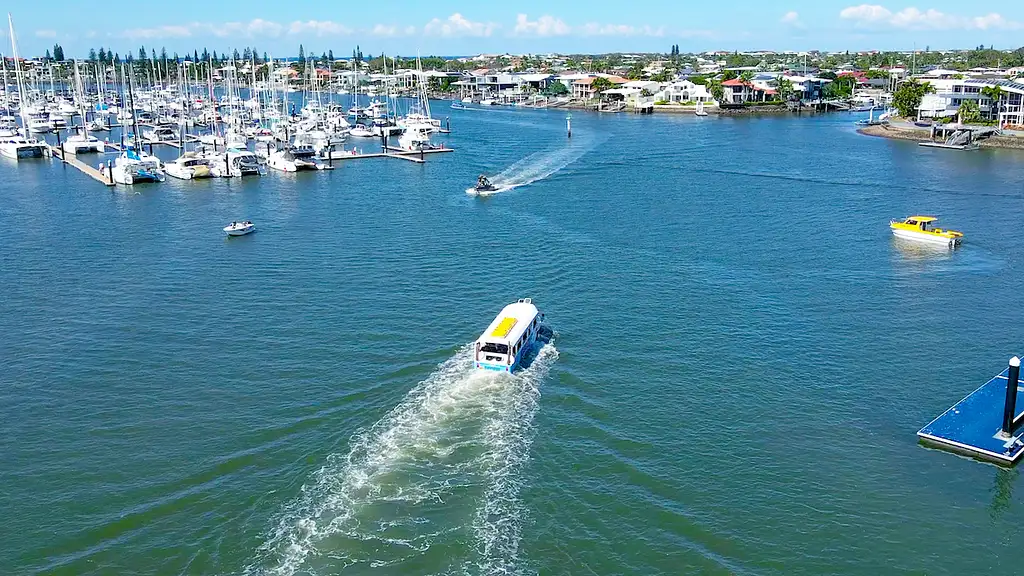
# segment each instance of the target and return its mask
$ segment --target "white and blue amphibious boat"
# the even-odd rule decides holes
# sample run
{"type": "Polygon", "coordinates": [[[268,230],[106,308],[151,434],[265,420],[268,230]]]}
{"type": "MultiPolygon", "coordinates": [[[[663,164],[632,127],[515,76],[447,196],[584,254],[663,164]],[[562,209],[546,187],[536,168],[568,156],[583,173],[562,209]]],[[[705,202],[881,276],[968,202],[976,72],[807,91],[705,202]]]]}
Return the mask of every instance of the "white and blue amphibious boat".
{"type": "Polygon", "coordinates": [[[476,342],[474,346],[475,367],[480,370],[507,372],[515,372],[526,354],[536,342],[543,318],[530,298],[525,298],[504,307],[476,342]]]}

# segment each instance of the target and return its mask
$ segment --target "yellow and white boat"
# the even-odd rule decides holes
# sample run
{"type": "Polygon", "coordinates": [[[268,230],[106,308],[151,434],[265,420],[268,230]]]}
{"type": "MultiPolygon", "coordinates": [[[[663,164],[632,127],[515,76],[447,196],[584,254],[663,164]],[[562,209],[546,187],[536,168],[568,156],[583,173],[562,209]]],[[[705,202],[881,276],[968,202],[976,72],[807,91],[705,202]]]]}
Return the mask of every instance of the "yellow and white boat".
{"type": "Polygon", "coordinates": [[[932,227],[932,223],[937,221],[937,217],[917,215],[908,217],[902,221],[894,220],[890,221],[890,228],[895,236],[909,240],[947,246],[949,248],[954,248],[960,245],[963,237],[962,233],[958,231],[932,227]]]}

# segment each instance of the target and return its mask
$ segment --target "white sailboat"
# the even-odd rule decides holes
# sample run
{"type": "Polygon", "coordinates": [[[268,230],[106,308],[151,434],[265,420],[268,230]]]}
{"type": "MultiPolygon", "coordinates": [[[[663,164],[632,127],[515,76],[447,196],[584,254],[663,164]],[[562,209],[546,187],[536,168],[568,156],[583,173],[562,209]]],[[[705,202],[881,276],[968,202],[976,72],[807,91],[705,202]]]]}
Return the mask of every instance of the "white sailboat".
{"type": "MultiPolygon", "coordinates": [[[[0,154],[13,159],[18,160],[25,158],[36,158],[46,156],[49,150],[45,142],[18,135],[6,137],[0,144],[0,154]]],[[[26,103],[24,84],[20,62],[18,55],[16,40],[12,16],[8,14],[9,27],[16,78],[20,105],[19,110],[21,114],[23,125],[28,129],[27,112],[29,107],[26,103]]]]}
{"type": "Polygon", "coordinates": [[[100,153],[104,152],[105,146],[103,142],[88,133],[88,127],[85,122],[86,114],[84,106],[85,100],[84,89],[78,67],[77,59],[74,63],[74,72],[76,84],[75,88],[76,94],[75,96],[80,106],[80,118],[82,123],[78,128],[80,132],[68,136],[66,140],[62,143],[63,152],[77,155],[85,153],[100,153]]]}

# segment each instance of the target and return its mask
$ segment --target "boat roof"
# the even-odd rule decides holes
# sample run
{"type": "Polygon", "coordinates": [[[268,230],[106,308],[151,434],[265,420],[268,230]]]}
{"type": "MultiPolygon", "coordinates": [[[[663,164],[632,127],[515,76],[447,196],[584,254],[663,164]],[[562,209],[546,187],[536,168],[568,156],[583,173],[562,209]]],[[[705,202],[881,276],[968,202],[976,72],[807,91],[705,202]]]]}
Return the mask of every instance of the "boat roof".
{"type": "Polygon", "coordinates": [[[916,220],[920,222],[930,222],[938,220],[938,217],[919,215],[910,216],[906,219],[911,219],[916,220]]]}
{"type": "Polygon", "coordinates": [[[529,299],[525,299],[505,306],[490,324],[480,337],[479,341],[513,342],[519,339],[528,328],[535,317],[539,315],[538,309],[529,299]]]}

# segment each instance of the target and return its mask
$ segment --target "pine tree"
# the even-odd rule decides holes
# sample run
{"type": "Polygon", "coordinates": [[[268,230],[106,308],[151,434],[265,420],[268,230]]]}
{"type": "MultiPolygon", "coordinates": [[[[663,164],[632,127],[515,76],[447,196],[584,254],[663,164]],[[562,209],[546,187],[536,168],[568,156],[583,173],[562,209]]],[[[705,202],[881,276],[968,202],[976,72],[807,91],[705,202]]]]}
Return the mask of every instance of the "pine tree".
{"type": "Polygon", "coordinates": [[[201,62],[207,62],[210,58],[210,57],[209,53],[205,47],[204,46],[204,51],[202,54],[201,60],[197,60],[201,62]]]}
{"type": "Polygon", "coordinates": [[[237,49],[236,48],[233,52],[232,59],[233,61],[237,61],[240,60],[240,55],[237,49]]]}
{"type": "Polygon", "coordinates": [[[63,48],[59,44],[55,44],[53,50],[53,56],[56,61],[63,62],[65,59],[63,48]]]}
{"type": "Polygon", "coordinates": [[[98,54],[98,58],[101,63],[106,63],[107,61],[107,54],[106,50],[102,47],[100,47],[98,54]]]}
{"type": "Polygon", "coordinates": [[[168,58],[167,54],[166,49],[165,47],[162,47],[160,55],[160,59],[163,63],[166,66],[168,58]]]}
{"type": "Polygon", "coordinates": [[[250,47],[246,47],[242,53],[242,58],[241,58],[243,61],[248,62],[251,60],[252,54],[250,47]]]}
{"type": "Polygon", "coordinates": [[[300,44],[298,58],[301,62],[305,60],[305,56],[304,49],[302,44],[300,44]]]}
{"type": "Polygon", "coordinates": [[[268,54],[265,51],[263,54],[263,62],[265,63],[269,62],[268,54]]]}
{"type": "Polygon", "coordinates": [[[334,60],[335,60],[333,52],[333,50],[329,50],[327,55],[328,59],[332,64],[334,60]]]}
{"type": "Polygon", "coordinates": [[[120,58],[119,53],[115,53],[113,58],[112,61],[114,64],[118,64],[122,63],[120,58]]]}
{"type": "Polygon", "coordinates": [[[88,59],[89,62],[96,62],[97,60],[97,53],[95,49],[91,48],[89,52],[88,59]]]}
{"type": "Polygon", "coordinates": [[[49,49],[47,49],[45,53],[44,60],[44,61],[48,62],[52,60],[51,54],[49,49]]]}
{"type": "Polygon", "coordinates": [[[145,50],[144,46],[141,46],[138,52],[138,60],[144,63],[147,58],[146,50],[145,50]]]}

